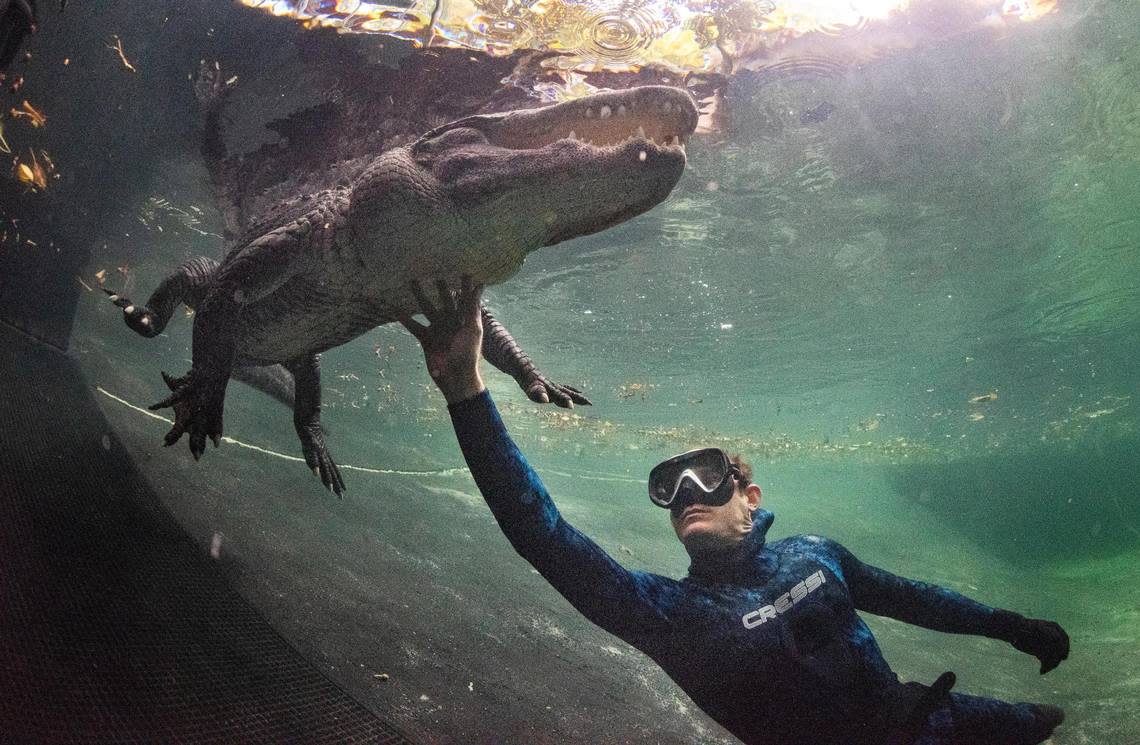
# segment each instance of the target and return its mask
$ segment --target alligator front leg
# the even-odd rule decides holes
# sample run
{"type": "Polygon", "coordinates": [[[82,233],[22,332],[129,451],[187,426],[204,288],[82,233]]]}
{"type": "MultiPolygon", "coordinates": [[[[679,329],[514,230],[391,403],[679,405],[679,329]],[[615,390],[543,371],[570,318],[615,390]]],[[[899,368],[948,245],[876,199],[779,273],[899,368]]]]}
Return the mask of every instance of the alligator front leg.
{"type": "Polygon", "coordinates": [[[294,359],[285,365],[292,374],[295,382],[294,425],[302,445],[304,459],[314,474],[319,476],[325,487],[341,497],[346,489],[338,468],[328,452],[320,422],[321,391],[319,354],[294,359]]]}
{"type": "Polygon", "coordinates": [[[196,257],[181,265],[156,288],[145,305],[138,305],[117,292],[104,288],[113,303],[123,310],[124,320],[129,327],[137,333],[148,338],[156,336],[163,331],[179,304],[184,303],[192,309],[201,302],[218,267],[218,261],[207,257],[196,257]]]}
{"type": "Polygon", "coordinates": [[[484,331],[482,355],[495,367],[513,377],[531,400],[540,403],[553,402],[562,408],[572,408],[573,404],[590,405],[590,401],[577,388],[552,382],[536,367],[527,353],[522,349],[505,328],[483,307],[481,312],[484,331]]]}

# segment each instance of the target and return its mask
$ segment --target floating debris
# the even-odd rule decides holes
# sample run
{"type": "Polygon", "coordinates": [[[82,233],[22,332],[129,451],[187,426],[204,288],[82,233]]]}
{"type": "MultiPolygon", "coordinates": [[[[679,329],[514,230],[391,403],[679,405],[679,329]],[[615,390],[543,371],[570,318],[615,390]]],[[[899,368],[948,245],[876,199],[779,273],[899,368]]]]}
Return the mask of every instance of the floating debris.
{"type": "Polygon", "coordinates": [[[623,399],[628,399],[638,395],[643,399],[650,390],[657,387],[657,384],[652,384],[636,382],[632,382],[619,386],[618,396],[623,399]]]}
{"type": "Polygon", "coordinates": [[[104,285],[106,277],[106,270],[104,269],[99,271],[94,275],[100,287],[104,285]]]}
{"type": "Polygon", "coordinates": [[[20,107],[15,107],[10,110],[10,114],[13,119],[27,119],[28,123],[34,128],[40,128],[46,125],[47,117],[33,106],[26,98],[22,103],[20,107]]]}
{"type": "Polygon", "coordinates": [[[968,414],[967,419],[970,421],[980,421],[984,419],[985,415],[978,412],[968,414]]]}
{"type": "Polygon", "coordinates": [[[969,403],[976,404],[996,401],[998,397],[996,390],[992,390],[988,393],[974,396],[969,399],[969,403]]]}
{"type": "Polygon", "coordinates": [[[221,237],[220,235],[202,229],[200,217],[202,210],[196,206],[190,204],[186,210],[173,204],[164,197],[156,196],[149,196],[136,219],[149,229],[154,229],[160,232],[165,232],[163,225],[158,222],[165,219],[173,220],[181,227],[203,236],[221,237]]]}
{"type": "Polygon", "coordinates": [[[4,135],[3,122],[4,121],[0,120],[0,153],[5,154],[11,154],[12,152],[10,145],[7,142],[4,135]]]}
{"type": "Polygon", "coordinates": [[[19,158],[14,161],[13,171],[16,179],[27,187],[31,193],[46,190],[48,182],[48,175],[54,171],[54,167],[50,159],[46,158],[46,153],[43,153],[48,169],[37,159],[35,151],[29,149],[30,161],[20,162],[19,158]]]}
{"type": "Polygon", "coordinates": [[[134,73],[139,72],[128,59],[125,54],[121,40],[118,35],[112,35],[112,39],[114,40],[114,44],[110,44],[106,45],[108,49],[116,52],[125,68],[134,73]]]}

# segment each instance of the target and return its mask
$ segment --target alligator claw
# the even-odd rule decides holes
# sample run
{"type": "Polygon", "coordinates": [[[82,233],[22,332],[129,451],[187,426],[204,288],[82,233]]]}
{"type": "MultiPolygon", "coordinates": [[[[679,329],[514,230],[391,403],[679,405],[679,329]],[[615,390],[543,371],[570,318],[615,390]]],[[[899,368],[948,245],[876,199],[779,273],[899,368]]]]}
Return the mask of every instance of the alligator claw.
{"type": "Polygon", "coordinates": [[[298,434],[301,441],[305,462],[326,488],[340,497],[346,490],[345,484],[337,466],[330,455],[319,425],[298,427],[298,434]]]}
{"type": "Polygon", "coordinates": [[[198,461],[204,452],[207,436],[216,447],[221,443],[225,386],[206,380],[192,371],[180,378],[175,378],[162,371],[163,380],[172,392],[166,398],[150,406],[150,410],[173,408],[175,416],[175,423],[164,437],[165,447],[176,443],[185,433],[189,433],[189,445],[194,458],[198,461]]]}
{"type": "Polygon", "coordinates": [[[114,305],[122,309],[126,325],[134,331],[144,337],[151,338],[161,333],[162,327],[156,314],[144,305],[136,305],[126,298],[113,291],[103,288],[105,292],[114,305]]]}
{"type": "Polygon", "coordinates": [[[548,403],[552,402],[556,405],[563,408],[573,408],[574,404],[583,405],[591,405],[591,401],[584,396],[581,391],[571,386],[552,382],[540,373],[535,372],[533,380],[524,389],[529,399],[537,403],[548,403]]]}

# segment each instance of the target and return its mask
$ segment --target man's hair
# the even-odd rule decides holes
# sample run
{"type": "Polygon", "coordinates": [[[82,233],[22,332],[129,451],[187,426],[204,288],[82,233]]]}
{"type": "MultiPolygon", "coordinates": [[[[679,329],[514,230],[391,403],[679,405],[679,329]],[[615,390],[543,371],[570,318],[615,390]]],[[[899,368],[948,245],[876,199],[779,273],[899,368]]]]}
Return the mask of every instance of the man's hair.
{"type": "Polygon", "coordinates": [[[753,470],[750,464],[746,462],[740,454],[731,454],[729,457],[730,462],[736,465],[741,472],[741,476],[738,480],[738,485],[742,490],[752,483],[753,470]]]}

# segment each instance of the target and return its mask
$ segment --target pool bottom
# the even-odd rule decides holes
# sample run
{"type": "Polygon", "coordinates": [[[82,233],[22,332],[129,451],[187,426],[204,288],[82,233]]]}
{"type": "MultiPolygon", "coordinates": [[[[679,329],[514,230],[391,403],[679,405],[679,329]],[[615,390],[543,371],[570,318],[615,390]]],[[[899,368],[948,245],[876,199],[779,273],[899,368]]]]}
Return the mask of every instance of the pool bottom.
{"type": "Polygon", "coordinates": [[[347,694],[299,654],[229,585],[222,567],[208,557],[170,517],[95,404],[74,360],[5,324],[0,324],[0,367],[8,384],[0,388],[0,416],[6,428],[0,453],[0,629],[0,742],[56,742],[255,741],[323,743],[366,742],[400,745],[411,741],[347,694]]]}

